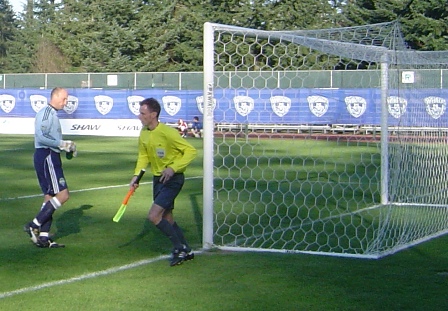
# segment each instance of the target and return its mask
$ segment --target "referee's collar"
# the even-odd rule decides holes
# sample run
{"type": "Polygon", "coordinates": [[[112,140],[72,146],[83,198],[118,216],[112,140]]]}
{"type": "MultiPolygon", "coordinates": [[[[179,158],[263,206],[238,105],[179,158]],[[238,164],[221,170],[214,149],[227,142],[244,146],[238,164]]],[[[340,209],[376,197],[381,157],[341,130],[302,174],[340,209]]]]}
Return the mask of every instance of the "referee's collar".
{"type": "Polygon", "coordinates": [[[155,131],[153,130],[157,129],[158,125],[159,127],[160,122],[158,122],[155,128],[151,130],[149,127],[149,126],[144,127],[149,131],[155,131]]]}

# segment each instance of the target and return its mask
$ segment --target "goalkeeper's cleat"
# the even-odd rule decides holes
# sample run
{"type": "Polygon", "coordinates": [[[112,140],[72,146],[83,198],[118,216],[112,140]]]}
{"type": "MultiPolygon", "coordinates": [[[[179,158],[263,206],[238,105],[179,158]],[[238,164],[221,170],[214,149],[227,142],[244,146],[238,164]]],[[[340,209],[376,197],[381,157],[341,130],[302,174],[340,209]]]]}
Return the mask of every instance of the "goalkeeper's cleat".
{"type": "Polygon", "coordinates": [[[32,241],[32,242],[36,244],[38,241],[39,232],[39,228],[35,227],[33,227],[31,222],[24,226],[24,231],[28,234],[32,241]]]}
{"type": "Polygon", "coordinates": [[[52,248],[65,248],[65,244],[60,244],[51,240],[49,240],[49,246],[47,247],[52,248]]]}
{"type": "Polygon", "coordinates": [[[170,262],[170,266],[174,266],[182,264],[186,257],[186,252],[182,249],[176,249],[172,252],[172,256],[170,262]]]}
{"type": "Polygon", "coordinates": [[[42,248],[64,248],[65,246],[64,244],[60,244],[50,239],[45,239],[39,238],[36,244],[37,247],[42,248]]]}

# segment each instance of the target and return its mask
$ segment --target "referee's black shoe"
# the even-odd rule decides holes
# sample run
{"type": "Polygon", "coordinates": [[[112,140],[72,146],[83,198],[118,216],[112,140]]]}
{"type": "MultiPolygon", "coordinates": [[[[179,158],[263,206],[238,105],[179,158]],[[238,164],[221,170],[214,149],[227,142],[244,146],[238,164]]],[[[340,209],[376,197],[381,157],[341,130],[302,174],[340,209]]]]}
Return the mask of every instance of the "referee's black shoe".
{"type": "Polygon", "coordinates": [[[194,252],[191,249],[187,248],[188,249],[184,249],[184,250],[186,254],[184,260],[185,261],[193,260],[195,256],[194,252]]]}
{"type": "Polygon", "coordinates": [[[179,265],[183,263],[184,260],[185,262],[186,252],[182,249],[174,249],[172,253],[172,256],[170,260],[170,266],[174,266],[179,265]]]}

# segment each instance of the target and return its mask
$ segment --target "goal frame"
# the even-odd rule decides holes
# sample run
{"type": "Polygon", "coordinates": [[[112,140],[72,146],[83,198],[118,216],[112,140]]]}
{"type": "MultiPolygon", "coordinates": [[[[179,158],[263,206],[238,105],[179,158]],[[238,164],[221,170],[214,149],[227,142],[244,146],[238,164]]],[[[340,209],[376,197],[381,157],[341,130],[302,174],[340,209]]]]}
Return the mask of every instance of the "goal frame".
{"type": "MultiPolygon", "coordinates": [[[[215,30],[221,27],[229,28],[230,27],[237,31],[247,31],[248,29],[233,26],[216,24],[208,22],[204,24],[204,43],[203,47],[204,57],[203,63],[204,71],[203,94],[203,122],[204,130],[203,141],[204,153],[203,168],[204,172],[203,179],[203,230],[202,234],[203,242],[203,248],[207,250],[216,247],[220,249],[247,251],[298,252],[296,253],[311,253],[316,254],[316,252],[299,251],[271,249],[258,249],[242,247],[238,248],[222,246],[216,246],[214,243],[214,135],[215,126],[214,115],[214,87],[215,83],[214,74],[214,68],[215,64],[214,53],[215,30]]],[[[389,91],[389,64],[393,61],[390,52],[387,48],[382,48],[374,47],[380,55],[380,68],[381,72],[380,76],[381,106],[381,120],[380,124],[381,132],[380,140],[381,150],[380,156],[381,160],[380,168],[381,172],[380,187],[381,201],[381,205],[386,205],[391,204],[388,191],[389,187],[389,158],[388,145],[389,141],[387,100],[389,91]]],[[[362,256],[340,253],[336,254],[328,253],[318,254],[321,255],[332,255],[346,257],[379,258],[389,254],[387,252],[381,254],[362,256]]],[[[402,249],[402,247],[398,247],[392,253],[402,249]]],[[[253,30],[255,32],[261,33],[265,31],[253,30]]]]}

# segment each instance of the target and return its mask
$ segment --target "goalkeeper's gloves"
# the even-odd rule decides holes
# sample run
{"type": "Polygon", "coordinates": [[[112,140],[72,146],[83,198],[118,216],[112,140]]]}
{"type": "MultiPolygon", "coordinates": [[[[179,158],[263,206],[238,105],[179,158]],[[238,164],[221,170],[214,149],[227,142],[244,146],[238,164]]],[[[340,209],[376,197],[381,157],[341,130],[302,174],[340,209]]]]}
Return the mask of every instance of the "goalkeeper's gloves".
{"type": "Polygon", "coordinates": [[[77,148],[75,143],[73,142],[71,146],[70,147],[70,151],[69,151],[72,155],[72,157],[77,157],[77,148]]]}
{"type": "Polygon", "coordinates": [[[69,140],[61,140],[60,144],[59,145],[59,149],[67,152],[71,152],[76,151],[76,146],[74,142],[69,140]]]}

